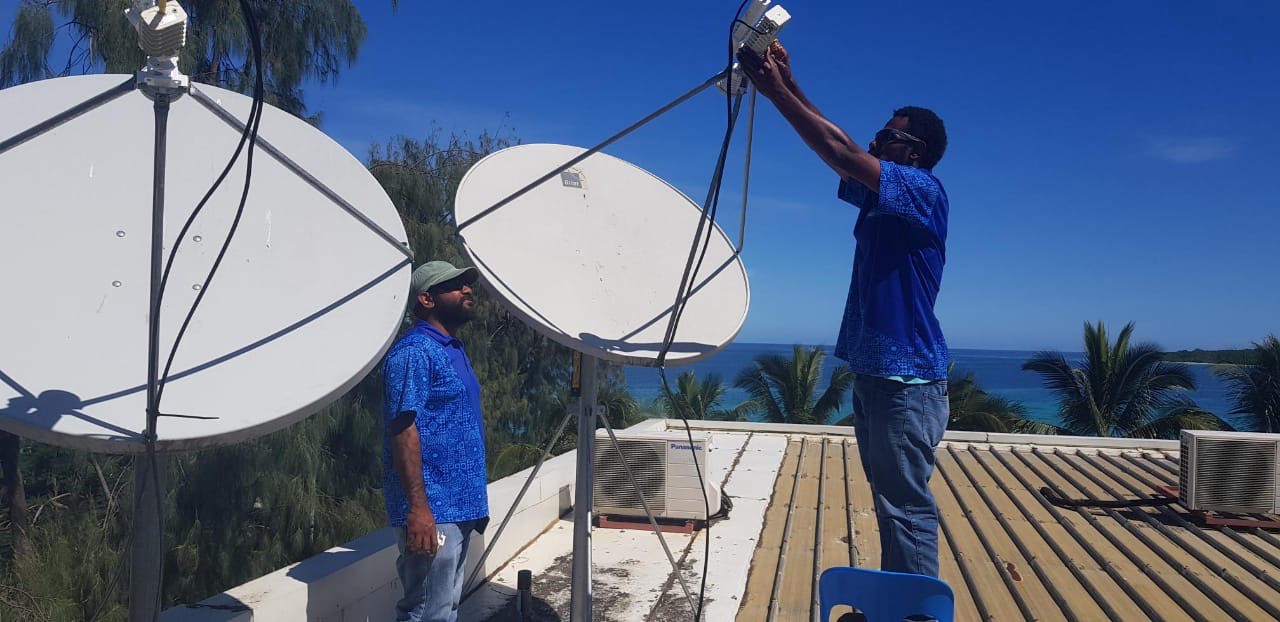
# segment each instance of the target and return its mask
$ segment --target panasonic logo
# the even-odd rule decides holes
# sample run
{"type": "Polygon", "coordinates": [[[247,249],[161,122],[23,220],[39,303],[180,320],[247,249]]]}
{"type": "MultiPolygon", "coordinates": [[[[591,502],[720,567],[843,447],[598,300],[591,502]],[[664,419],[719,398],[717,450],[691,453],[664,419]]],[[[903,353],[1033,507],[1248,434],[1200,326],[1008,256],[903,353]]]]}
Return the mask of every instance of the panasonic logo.
{"type": "Polygon", "coordinates": [[[699,445],[693,445],[674,443],[670,443],[670,448],[677,450],[701,450],[703,446],[699,445]]]}

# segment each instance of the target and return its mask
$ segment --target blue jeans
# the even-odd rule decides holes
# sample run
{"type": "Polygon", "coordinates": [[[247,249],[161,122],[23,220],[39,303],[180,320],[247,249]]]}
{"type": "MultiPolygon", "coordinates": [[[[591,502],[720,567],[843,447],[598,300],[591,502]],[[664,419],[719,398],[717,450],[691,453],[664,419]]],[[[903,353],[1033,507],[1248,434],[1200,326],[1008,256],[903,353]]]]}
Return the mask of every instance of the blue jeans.
{"type": "Polygon", "coordinates": [[[423,553],[409,553],[406,548],[406,527],[397,527],[400,556],[397,560],[397,569],[404,591],[404,596],[397,604],[397,622],[455,622],[464,582],[464,570],[469,540],[473,532],[483,528],[482,524],[486,519],[453,523],[438,523],[435,528],[446,537],[444,544],[434,556],[423,553]]]}
{"type": "Polygon", "coordinates": [[[938,510],[928,484],[935,465],[934,452],[945,431],[949,416],[948,389],[945,381],[913,385],[875,376],[855,375],[853,400],[855,433],[862,465],[872,489],[881,546],[881,570],[938,576],[938,510]]]}

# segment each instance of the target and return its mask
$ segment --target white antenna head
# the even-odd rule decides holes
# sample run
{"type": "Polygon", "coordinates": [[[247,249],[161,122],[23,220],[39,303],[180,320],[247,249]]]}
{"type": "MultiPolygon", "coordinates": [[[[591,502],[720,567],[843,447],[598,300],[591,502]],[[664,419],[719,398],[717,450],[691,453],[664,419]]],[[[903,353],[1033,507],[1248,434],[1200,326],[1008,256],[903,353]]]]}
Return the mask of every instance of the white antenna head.
{"type": "MultiPolygon", "coordinates": [[[[735,51],[745,47],[763,58],[770,45],[776,41],[781,30],[790,19],[790,14],[779,4],[765,10],[771,0],[756,0],[749,8],[745,20],[741,20],[735,28],[733,38],[735,51]]],[[[720,80],[717,85],[722,91],[735,96],[744,94],[749,82],[736,62],[728,76],[720,80]]]]}
{"type": "Polygon", "coordinates": [[[126,16],[139,34],[139,46],[148,57],[146,66],[138,73],[139,85],[146,93],[180,91],[188,86],[189,79],[179,71],[177,65],[178,55],[186,40],[188,15],[176,0],[170,0],[155,6],[141,7],[136,4],[134,8],[126,10],[126,16]]]}

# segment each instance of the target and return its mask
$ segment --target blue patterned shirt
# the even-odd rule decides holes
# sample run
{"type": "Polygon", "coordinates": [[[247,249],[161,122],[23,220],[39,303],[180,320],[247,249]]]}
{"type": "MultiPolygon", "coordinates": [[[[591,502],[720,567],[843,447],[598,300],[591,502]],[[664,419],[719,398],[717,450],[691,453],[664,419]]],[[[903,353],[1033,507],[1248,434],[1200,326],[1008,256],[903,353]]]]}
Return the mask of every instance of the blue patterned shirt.
{"type": "Polygon", "coordinates": [[[860,208],[853,235],[856,241],[852,280],[834,355],[848,362],[853,373],[885,377],[914,377],[929,380],[946,380],[949,352],[934,310],[943,272],[949,205],[945,190],[931,171],[882,161],[879,194],[854,180],[841,180],[838,197],[860,208]]]}
{"type": "Polygon", "coordinates": [[[409,504],[392,459],[390,423],[401,414],[412,412],[420,439],[423,477],[428,502],[437,523],[454,523],[488,517],[487,481],[483,417],[481,412],[479,382],[459,340],[445,335],[425,321],[419,321],[389,349],[384,362],[384,415],[383,490],[389,522],[393,526],[405,526],[409,504]]]}

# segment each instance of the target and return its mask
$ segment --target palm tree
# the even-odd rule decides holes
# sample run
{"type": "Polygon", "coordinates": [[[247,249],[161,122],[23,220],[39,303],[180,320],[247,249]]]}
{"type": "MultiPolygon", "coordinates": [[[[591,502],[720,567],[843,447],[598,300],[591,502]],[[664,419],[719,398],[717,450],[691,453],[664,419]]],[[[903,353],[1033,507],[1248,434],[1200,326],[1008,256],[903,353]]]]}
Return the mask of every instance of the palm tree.
{"type": "Polygon", "coordinates": [[[686,371],[679,376],[674,391],[659,396],[657,403],[669,416],[676,417],[684,416],[689,419],[731,421],[746,421],[746,416],[753,404],[747,401],[731,409],[721,409],[721,403],[726,389],[719,374],[710,373],[701,380],[691,371],[686,371]]]}
{"type": "Polygon", "coordinates": [[[1241,415],[1249,430],[1270,433],[1280,433],[1280,341],[1274,334],[1260,343],[1254,343],[1251,365],[1216,365],[1212,371],[1228,386],[1228,392],[1234,404],[1230,414],[1241,415]]]}
{"type": "Polygon", "coordinates": [[[1135,324],[1127,323],[1113,345],[1109,340],[1105,326],[1101,321],[1095,326],[1086,322],[1084,335],[1085,357],[1078,368],[1073,367],[1060,352],[1042,350],[1022,365],[1022,369],[1034,371],[1041,375],[1047,388],[1058,394],[1060,401],[1059,415],[1064,431],[1073,435],[1138,438],[1175,438],[1181,429],[1222,429],[1230,427],[1214,414],[1200,408],[1182,393],[1195,388],[1195,380],[1185,364],[1163,362],[1160,347],[1149,343],[1129,344],[1135,324]]]}
{"type": "Polygon", "coordinates": [[[953,375],[954,367],[954,363],[949,368],[949,403],[950,413],[947,428],[953,430],[1006,433],[1059,434],[1068,432],[1059,427],[1027,417],[1027,407],[1020,402],[990,394],[978,384],[972,371],[959,378],[953,375]]]}
{"type": "Polygon", "coordinates": [[[852,386],[854,374],[843,364],[833,371],[826,389],[819,395],[819,385],[822,380],[824,355],[820,347],[807,348],[796,344],[790,359],[777,354],[762,354],[755,357],[752,365],[739,373],[734,382],[735,386],[745,390],[751,396],[750,410],[762,413],[766,421],[776,423],[807,424],[824,424],[839,410],[852,386]]]}

